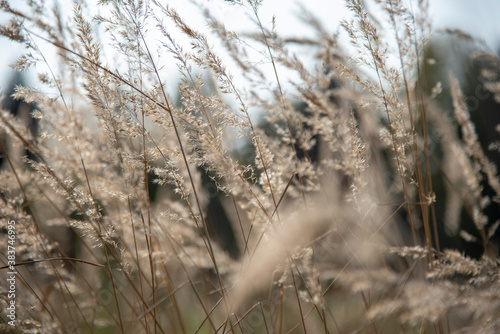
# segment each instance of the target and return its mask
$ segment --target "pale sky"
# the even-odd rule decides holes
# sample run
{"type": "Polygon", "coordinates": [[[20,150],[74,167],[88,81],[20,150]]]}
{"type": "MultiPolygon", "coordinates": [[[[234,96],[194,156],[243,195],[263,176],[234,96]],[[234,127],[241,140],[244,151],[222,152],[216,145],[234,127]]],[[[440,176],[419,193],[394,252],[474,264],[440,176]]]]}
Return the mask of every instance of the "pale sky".
{"type": "MultiPolygon", "coordinates": [[[[498,16],[500,12],[500,1],[494,0],[471,1],[467,0],[430,0],[430,12],[434,27],[438,29],[446,27],[459,28],[468,32],[474,36],[482,39],[488,44],[492,51],[499,50],[500,22],[498,16]]],[[[298,3],[307,4],[306,8],[322,21],[326,29],[333,32],[338,28],[340,20],[348,15],[343,0],[304,0],[300,1],[280,0],[264,0],[260,12],[261,22],[269,27],[272,17],[276,15],[277,31],[286,36],[294,36],[304,37],[311,33],[297,17],[301,10],[298,3]]],[[[198,0],[213,9],[214,14],[224,21],[228,28],[243,29],[252,27],[247,18],[239,7],[229,5],[220,0],[198,0]]],[[[6,65],[11,63],[22,53],[17,46],[4,38],[0,38],[0,91],[12,74],[6,65]]],[[[169,4],[178,10],[181,15],[189,23],[202,30],[206,29],[200,15],[194,14],[196,8],[186,0],[170,0],[169,4]]],[[[5,23],[5,16],[1,13],[0,22],[5,23]]],[[[36,80],[32,78],[30,84],[36,84],[36,80]]],[[[60,3],[69,3],[69,0],[61,0],[60,3]]],[[[176,67],[172,65],[172,71],[176,67]]],[[[68,5],[68,9],[73,7],[68,5]]]]}

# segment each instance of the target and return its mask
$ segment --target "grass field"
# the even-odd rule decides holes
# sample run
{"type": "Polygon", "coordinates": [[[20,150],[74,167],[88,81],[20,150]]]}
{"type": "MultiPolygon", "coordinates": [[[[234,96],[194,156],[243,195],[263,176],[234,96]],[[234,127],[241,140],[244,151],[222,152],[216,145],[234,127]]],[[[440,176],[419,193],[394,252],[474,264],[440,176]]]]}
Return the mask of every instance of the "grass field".
{"type": "Polygon", "coordinates": [[[21,12],[13,3],[2,1],[2,8],[12,19],[0,34],[21,44],[27,52],[14,64],[18,71],[34,70],[39,82],[34,86],[17,86],[0,116],[0,288],[0,333],[500,333],[499,239],[496,230],[500,222],[500,182],[497,170],[500,159],[500,59],[460,30],[449,30],[436,35],[429,22],[427,1],[370,1],[369,12],[362,0],[346,0],[351,17],[341,23],[341,32],[333,34],[310,15],[303,18],[316,32],[313,38],[279,36],[273,22],[262,22],[259,12],[260,1],[225,1],[224,6],[238,6],[254,20],[253,31],[231,31],[211,11],[211,1],[198,4],[207,28],[195,30],[189,17],[181,17],[176,10],[160,0],[99,1],[99,14],[83,1],[76,1],[71,9],[33,0],[21,12]],[[445,55],[446,45],[456,45],[453,62],[445,55]],[[169,92],[172,82],[178,82],[176,93],[169,92]],[[177,74],[165,69],[176,63],[177,74]],[[339,35],[348,36],[349,46],[339,35]]]}

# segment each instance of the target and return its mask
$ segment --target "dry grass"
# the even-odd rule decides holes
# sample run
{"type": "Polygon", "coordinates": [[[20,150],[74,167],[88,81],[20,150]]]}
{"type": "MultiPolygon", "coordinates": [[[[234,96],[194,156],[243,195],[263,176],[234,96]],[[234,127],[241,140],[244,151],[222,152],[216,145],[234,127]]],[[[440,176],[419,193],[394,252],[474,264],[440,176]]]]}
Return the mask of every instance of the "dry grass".
{"type": "MultiPolygon", "coordinates": [[[[432,36],[426,13],[427,1],[415,1],[410,8],[395,0],[380,1],[377,5],[388,25],[380,26],[359,0],[346,0],[353,19],[341,23],[353,46],[346,49],[311,16],[305,19],[317,31],[316,38],[283,38],[259,19],[259,1],[228,1],[248,12],[255,20],[255,32],[244,34],[231,31],[202,5],[208,31],[197,31],[171,7],[160,1],[101,1],[103,16],[92,16],[84,3],[73,8],[71,21],[56,9],[49,11],[43,1],[32,1],[22,13],[5,1],[1,8],[13,18],[0,34],[26,46],[26,54],[16,64],[19,71],[35,67],[44,89],[17,87],[15,98],[34,105],[32,116],[40,122],[38,134],[31,133],[26,123],[5,110],[0,116],[0,125],[8,140],[0,145],[5,162],[0,172],[1,272],[8,272],[8,221],[15,221],[16,320],[9,325],[8,281],[1,280],[0,332],[11,333],[483,333],[500,333],[500,296],[498,249],[492,238],[498,225],[488,214],[499,202],[500,185],[495,163],[480,141],[459,84],[453,74],[431,88],[427,87],[426,48],[432,36]],[[439,242],[461,237],[480,245],[482,255],[474,259],[439,242]],[[180,76],[179,98],[170,95],[165,88],[172,75],[162,68],[168,61],[177,63],[180,76]],[[315,50],[318,67],[313,72],[290,50],[315,50]],[[50,44],[57,52],[59,68],[50,68],[38,44],[50,44]],[[227,248],[227,231],[233,230],[237,250],[227,248]],[[269,66],[261,67],[250,54],[256,51],[269,66]],[[284,85],[284,72],[294,73],[292,85],[284,85]],[[178,41],[181,35],[190,42],[189,50],[178,41]],[[453,105],[438,102],[446,94],[453,105]],[[471,220],[474,230],[463,227],[471,220]],[[265,111],[263,120],[254,111],[265,111]],[[31,154],[22,158],[23,147],[31,154]]],[[[498,99],[499,59],[483,54],[493,66],[485,73],[487,90],[498,99]]],[[[495,151],[499,142],[486,143],[495,151]]]]}

